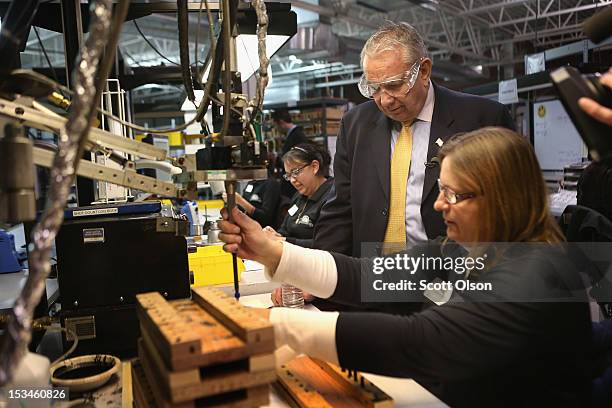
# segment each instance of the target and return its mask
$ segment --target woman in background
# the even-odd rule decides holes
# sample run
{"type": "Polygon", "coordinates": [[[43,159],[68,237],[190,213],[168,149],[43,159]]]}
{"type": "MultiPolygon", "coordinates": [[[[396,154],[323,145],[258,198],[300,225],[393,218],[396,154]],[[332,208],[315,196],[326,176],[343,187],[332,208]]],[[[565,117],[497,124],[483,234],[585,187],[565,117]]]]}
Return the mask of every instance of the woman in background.
{"type": "Polygon", "coordinates": [[[331,158],[326,148],[320,145],[312,143],[302,143],[291,148],[282,158],[285,171],[283,177],[293,185],[297,192],[293,197],[286,216],[277,231],[271,228],[265,229],[271,236],[303,247],[312,247],[315,224],[319,217],[322,207],[327,200],[333,185],[333,178],[329,177],[329,167],[331,158]]]}

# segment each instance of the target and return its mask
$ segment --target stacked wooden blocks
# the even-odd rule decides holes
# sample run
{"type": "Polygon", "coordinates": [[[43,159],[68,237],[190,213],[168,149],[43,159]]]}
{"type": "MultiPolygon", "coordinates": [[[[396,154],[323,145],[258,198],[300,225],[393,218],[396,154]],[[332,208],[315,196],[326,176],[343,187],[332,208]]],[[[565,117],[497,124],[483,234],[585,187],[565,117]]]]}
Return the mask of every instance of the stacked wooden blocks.
{"type": "Polygon", "coordinates": [[[142,336],[139,342],[139,361],[133,365],[134,400],[136,408],[145,407],[255,407],[268,404],[269,384],[275,381],[274,342],[273,329],[268,321],[220,291],[207,287],[201,287],[193,290],[193,300],[180,300],[168,302],[158,293],[149,293],[138,295],[138,313],[142,336]]]}

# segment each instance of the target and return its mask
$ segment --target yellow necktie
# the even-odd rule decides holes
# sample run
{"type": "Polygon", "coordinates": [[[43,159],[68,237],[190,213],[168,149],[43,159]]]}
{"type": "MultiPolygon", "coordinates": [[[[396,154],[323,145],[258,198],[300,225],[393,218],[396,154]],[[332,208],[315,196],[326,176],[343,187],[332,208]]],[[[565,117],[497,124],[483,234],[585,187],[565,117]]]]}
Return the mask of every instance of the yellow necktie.
{"type": "Polygon", "coordinates": [[[391,163],[390,186],[390,200],[389,217],[384,240],[385,244],[396,244],[394,245],[385,245],[383,249],[383,253],[389,253],[397,251],[404,248],[406,241],[405,215],[407,182],[408,178],[411,160],[412,142],[412,133],[408,122],[403,125],[395,145],[391,163]]]}

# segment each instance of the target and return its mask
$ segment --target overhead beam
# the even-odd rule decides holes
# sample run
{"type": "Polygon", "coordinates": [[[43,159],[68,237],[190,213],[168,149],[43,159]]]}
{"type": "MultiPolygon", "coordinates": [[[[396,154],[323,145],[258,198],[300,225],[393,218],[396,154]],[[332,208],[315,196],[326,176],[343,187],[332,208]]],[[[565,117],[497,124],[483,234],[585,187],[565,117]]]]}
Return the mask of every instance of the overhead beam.
{"type": "MultiPolygon", "coordinates": [[[[291,5],[309,11],[315,12],[321,15],[349,22],[369,28],[373,30],[379,29],[380,25],[376,23],[362,19],[350,16],[344,13],[341,13],[329,8],[304,2],[300,0],[296,0],[291,2],[291,5]]],[[[428,38],[424,38],[424,40],[427,44],[437,48],[446,49],[458,55],[477,60],[490,61],[492,58],[477,54],[473,52],[457,48],[443,42],[432,40],[428,38]]]]}
{"type": "Polygon", "coordinates": [[[467,16],[497,10],[501,8],[512,6],[521,5],[525,3],[533,2],[535,0],[507,0],[503,1],[500,1],[496,3],[478,7],[469,8],[466,10],[459,13],[458,16],[467,16]]]}
{"type": "Polygon", "coordinates": [[[563,9],[555,11],[548,12],[541,14],[537,14],[537,13],[517,19],[508,20],[490,24],[490,28],[496,28],[542,19],[583,11],[590,10],[597,8],[603,7],[612,4],[612,0],[606,0],[598,3],[563,9]]]}

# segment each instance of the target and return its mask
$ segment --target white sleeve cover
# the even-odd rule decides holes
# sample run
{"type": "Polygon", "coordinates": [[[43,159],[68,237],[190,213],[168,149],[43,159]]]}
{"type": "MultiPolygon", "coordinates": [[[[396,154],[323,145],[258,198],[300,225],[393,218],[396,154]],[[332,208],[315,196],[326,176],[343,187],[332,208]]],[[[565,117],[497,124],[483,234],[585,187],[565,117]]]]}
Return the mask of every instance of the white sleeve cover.
{"type": "Polygon", "coordinates": [[[282,256],[276,271],[265,268],[265,274],[271,281],[288,283],[316,296],[325,299],[331,297],[335,291],[338,279],[336,265],[333,257],[329,252],[325,251],[300,247],[283,241],[283,247],[282,256]]]}
{"type": "Polygon", "coordinates": [[[339,314],[338,312],[322,312],[285,308],[273,308],[270,313],[270,321],[274,326],[276,348],[286,345],[297,352],[327,361],[333,364],[338,364],[338,359],[335,336],[336,332],[336,325],[339,314]]]}

